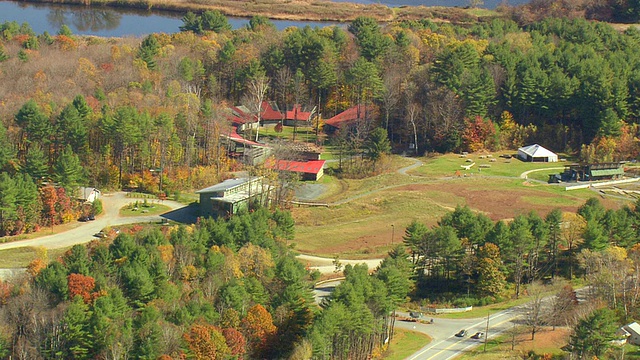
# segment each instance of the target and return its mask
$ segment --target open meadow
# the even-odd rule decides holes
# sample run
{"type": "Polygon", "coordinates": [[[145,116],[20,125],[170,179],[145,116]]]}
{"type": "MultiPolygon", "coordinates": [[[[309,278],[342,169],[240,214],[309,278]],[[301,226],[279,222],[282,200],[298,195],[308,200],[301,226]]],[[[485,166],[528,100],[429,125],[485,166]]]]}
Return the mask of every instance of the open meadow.
{"type": "Polygon", "coordinates": [[[484,155],[469,154],[466,158],[460,158],[456,153],[416,159],[424,163],[403,175],[397,170],[415,162],[411,159],[394,156],[386,174],[358,180],[340,179],[328,176],[318,182],[325,185],[326,195],[317,200],[330,206],[309,207],[301,206],[292,209],[296,224],[295,249],[300,252],[330,257],[339,256],[345,258],[369,258],[382,256],[391,249],[393,243],[401,243],[405,228],[413,219],[433,226],[446,213],[458,206],[469,206],[472,210],[482,212],[495,221],[534,211],[543,216],[556,207],[568,212],[575,212],[589,197],[600,196],[603,204],[609,208],[617,208],[626,201],[605,197],[588,189],[568,191],[562,186],[534,180],[548,178],[548,174],[561,171],[564,163],[528,163],[515,159],[494,158],[494,163],[484,155]],[[459,166],[471,164],[466,159],[478,162],[471,170],[466,171],[459,166]],[[492,165],[479,171],[473,168],[484,163],[492,165]],[[521,178],[522,173],[533,171],[526,178],[521,178]]]}

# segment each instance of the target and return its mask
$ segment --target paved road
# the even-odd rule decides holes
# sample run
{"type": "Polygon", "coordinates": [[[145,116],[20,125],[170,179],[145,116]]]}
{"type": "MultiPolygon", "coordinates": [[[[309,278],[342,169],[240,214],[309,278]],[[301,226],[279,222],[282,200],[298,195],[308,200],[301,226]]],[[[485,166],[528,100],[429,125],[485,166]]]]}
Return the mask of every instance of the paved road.
{"type": "MultiPolygon", "coordinates": [[[[93,221],[82,223],[78,226],[72,229],[56,234],[44,236],[38,238],[23,240],[0,244],[0,250],[24,247],[32,247],[41,246],[50,249],[69,247],[78,244],[86,243],[94,239],[94,234],[107,227],[116,226],[133,223],[160,221],[161,218],[166,218],[178,221],[184,221],[193,218],[193,215],[188,212],[188,208],[183,204],[166,200],[161,203],[169,207],[173,210],[161,215],[127,217],[119,217],[119,210],[124,206],[138,199],[127,198],[125,192],[119,192],[111,194],[103,194],[102,200],[103,204],[103,213],[93,221]]],[[[46,233],[47,229],[43,229],[41,233],[46,233]]]]}
{"type": "MultiPolygon", "coordinates": [[[[330,274],[335,273],[335,266],[333,263],[334,259],[303,254],[301,254],[296,257],[303,263],[315,264],[312,266],[308,266],[312,269],[318,269],[322,274],[330,274]]],[[[348,265],[353,265],[365,263],[370,270],[377,268],[384,259],[368,259],[358,260],[338,259],[343,266],[348,265]]]]}
{"type": "MultiPolygon", "coordinates": [[[[432,337],[433,341],[406,359],[410,360],[448,360],[458,356],[463,352],[475,347],[483,344],[483,340],[476,340],[469,337],[479,331],[486,332],[487,318],[480,318],[478,319],[435,319],[434,324],[423,324],[400,321],[396,321],[396,327],[422,332],[432,337]],[[466,337],[462,338],[455,337],[455,335],[460,329],[465,329],[469,332],[466,337]]],[[[490,316],[489,321],[489,326],[488,337],[492,338],[513,327],[512,321],[523,313],[522,308],[518,307],[496,313],[490,316]]]]}

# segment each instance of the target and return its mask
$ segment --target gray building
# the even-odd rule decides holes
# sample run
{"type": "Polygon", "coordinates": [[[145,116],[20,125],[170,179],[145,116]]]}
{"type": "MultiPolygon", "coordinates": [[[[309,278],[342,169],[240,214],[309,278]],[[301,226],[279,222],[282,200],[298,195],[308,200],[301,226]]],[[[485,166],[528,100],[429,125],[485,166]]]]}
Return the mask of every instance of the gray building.
{"type": "Polygon", "coordinates": [[[249,177],[247,178],[241,178],[229,179],[215,185],[200,190],[196,192],[200,197],[200,208],[202,216],[225,217],[235,214],[242,209],[247,209],[251,200],[260,200],[268,198],[267,184],[263,184],[262,177],[249,177]]]}

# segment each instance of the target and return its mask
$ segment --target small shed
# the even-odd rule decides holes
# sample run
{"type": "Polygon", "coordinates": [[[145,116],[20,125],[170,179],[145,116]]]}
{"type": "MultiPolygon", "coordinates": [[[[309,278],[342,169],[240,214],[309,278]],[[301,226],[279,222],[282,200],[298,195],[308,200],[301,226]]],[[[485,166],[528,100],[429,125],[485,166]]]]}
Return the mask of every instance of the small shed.
{"type": "Polygon", "coordinates": [[[76,196],[77,199],[83,202],[89,203],[93,203],[96,200],[100,198],[101,194],[101,193],[98,189],[91,187],[81,187],[77,189],[76,196]]]}
{"type": "Polygon", "coordinates": [[[558,158],[557,154],[537,144],[531,145],[519,148],[517,155],[522,161],[533,162],[557,162],[558,158]]]}
{"type": "Polygon", "coordinates": [[[628,337],[627,335],[627,342],[634,345],[640,345],[640,325],[636,322],[634,322],[624,326],[623,327],[622,329],[626,331],[629,335],[628,337]]]}

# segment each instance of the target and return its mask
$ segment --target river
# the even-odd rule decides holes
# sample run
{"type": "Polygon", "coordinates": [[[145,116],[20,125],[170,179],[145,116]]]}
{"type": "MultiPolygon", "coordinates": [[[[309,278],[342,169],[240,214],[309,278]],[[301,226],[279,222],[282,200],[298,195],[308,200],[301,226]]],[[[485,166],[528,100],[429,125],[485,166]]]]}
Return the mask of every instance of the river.
{"type": "MultiPolygon", "coordinates": [[[[30,3],[6,1],[0,1],[0,23],[6,21],[15,21],[19,23],[28,22],[35,32],[39,34],[46,31],[52,34],[57,33],[63,24],[69,26],[74,34],[107,37],[136,36],[141,37],[151,33],[174,33],[179,31],[182,15],[175,12],[145,11],[144,10],[97,7],[88,7],[43,3],[30,3]]],[[[412,6],[420,5],[433,6],[467,6],[470,0],[383,0],[379,1],[369,0],[349,0],[353,2],[368,4],[377,3],[394,7],[407,5],[412,6]]],[[[280,30],[293,26],[327,26],[335,24],[330,22],[291,21],[279,20],[272,20],[276,27],[280,30]]],[[[244,18],[229,18],[230,25],[236,29],[246,25],[249,20],[244,18]]],[[[484,8],[494,8],[504,0],[484,0],[484,8]]],[[[511,0],[510,5],[524,3],[528,0],[511,0]]],[[[349,1],[347,0],[333,0],[337,1],[349,1]]]]}
{"type": "MultiPolygon", "coordinates": [[[[88,7],[43,3],[30,3],[6,1],[0,1],[0,23],[7,21],[14,21],[21,23],[27,22],[38,35],[46,31],[52,34],[56,34],[62,25],[66,24],[74,34],[107,37],[114,37],[133,36],[140,37],[153,33],[177,33],[182,23],[182,14],[176,12],[160,11],[149,11],[104,7],[88,7]]],[[[279,30],[293,26],[302,27],[307,25],[314,26],[327,26],[337,24],[332,22],[289,21],[282,20],[271,20],[279,30]]],[[[249,23],[249,19],[229,17],[229,22],[235,30],[249,23]]]]}

